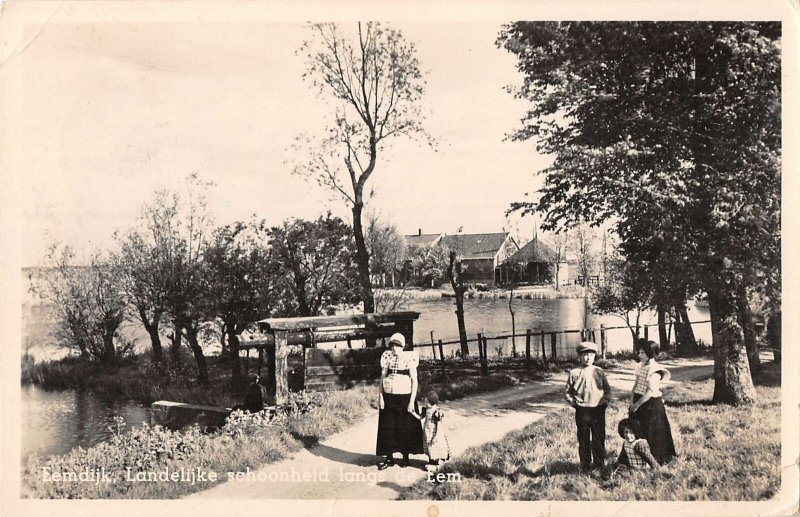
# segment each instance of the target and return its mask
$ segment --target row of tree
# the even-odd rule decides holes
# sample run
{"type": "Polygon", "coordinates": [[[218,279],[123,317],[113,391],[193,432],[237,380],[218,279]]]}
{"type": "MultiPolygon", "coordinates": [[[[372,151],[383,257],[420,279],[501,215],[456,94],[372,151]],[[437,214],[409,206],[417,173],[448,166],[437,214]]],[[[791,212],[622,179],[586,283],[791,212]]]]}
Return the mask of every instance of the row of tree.
{"type": "MultiPolygon", "coordinates": [[[[321,315],[338,306],[355,306],[361,298],[351,227],[330,213],[312,221],[292,219],[270,228],[264,221],[239,222],[215,228],[206,204],[206,186],[193,175],[186,195],[159,190],[143,208],[136,225],[115,235],[116,249],[93,254],[89,260],[78,265],[71,249],[52,247],[42,277],[33,285],[56,314],[59,342],[78,351],[84,360],[111,363],[129,344],[120,331],[124,321],[140,322],[150,337],[153,359],[160,364],[164,359],[163,335],[169,336],[173,358],[178,359],[182,343],[186,343],[194,355],[200,382],[208,382],[208,370],[202,344],[204,335],[214,333],[231,351],[232,374],[237,380],[240,375],[237,335],[254,322],[267,317],[321,315]]],[[[385,231],[379,224],[374,231],[385,231]]]]}
{"type": "Polygon", "coordinates": [[[533,103],[513,137],[519,140],[535,139],[541,152],[554,156],[554,163],[543,172],[545,183],[535,201],[515,204],[516,210],[545,214],[545,228],[556,230],[584,222],[611,224],[620,241],[622,253],[640,290],[646,284],[650,302],[660,307],[679,307],[687,298],[704,292],[709,300],[715,360],[715,402],[752,403],[756,397],[750,371],[759,366],[749,302],[758,295],[776,317],[780,312],[781,28],[778,22],[519,22],[504,26],[497,43],[516,56],[523,82],[516,95],[533,103]]]}

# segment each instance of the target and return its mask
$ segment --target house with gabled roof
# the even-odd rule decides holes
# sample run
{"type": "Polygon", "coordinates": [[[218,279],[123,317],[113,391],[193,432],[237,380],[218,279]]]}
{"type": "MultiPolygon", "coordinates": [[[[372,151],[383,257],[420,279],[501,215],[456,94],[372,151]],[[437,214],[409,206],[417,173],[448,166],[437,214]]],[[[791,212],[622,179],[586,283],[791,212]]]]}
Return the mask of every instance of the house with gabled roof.
{"type": "Polygon", "coordinates": [[[414,261],[410,258],[421,252],[427,252],[426,248],[432,248],[438,245],[444,235],[443,233],[432,233],[424,234],[420,228],[417,234],[407,235],[403,235],[407,245],[408,258],[405,262],[399,276],[401,285],[420,284],[424,281],[427,286],[432,286],[432,284],[427,284],[428,280],[423,279],[423,272],[420,268],[415,266],[414,261]]]}
{"type": "Polygon", "coordinates": [[[457,252],[462,266],[462,278],[465,283],[484,283],[488,285],[497,285],[507,281],[500,267],[503,262],[520,248],[508,232],[493,233],[469,234],[461,233],[443,236],[440,241],[441,245],[457,252]]]}
{"type": "Polygon", "coordinates": [[[552,285],[558,277],[559,283],[564,284],[569,283],[570,274],[569,265],[565,257],[558,261],[553,250],[545,243],[541,241],[536,236],[506,260],[501,266],[509,283],[521,283],[535,285],[552,285]],[[558,270],[556,275],[556,267],[558,270]]]}
{"type": "Polygon", "coordinates": [[[419,229],[417,234],[409,235],[405,235],[404,237],[409,248],[425,246],[436,246],[444,235],[443,233],[422,234],[422,229],[419,229]]]}

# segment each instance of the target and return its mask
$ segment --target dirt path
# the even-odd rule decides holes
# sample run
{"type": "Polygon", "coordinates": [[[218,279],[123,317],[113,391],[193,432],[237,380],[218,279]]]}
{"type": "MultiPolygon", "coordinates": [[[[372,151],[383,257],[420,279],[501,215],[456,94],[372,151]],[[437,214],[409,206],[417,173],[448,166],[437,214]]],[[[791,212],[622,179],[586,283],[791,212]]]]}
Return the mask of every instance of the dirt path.
{"type": "MultiPolygon", "coordinates": [[[[394,500],[407,487],[429,475],[423,469],[426,457],[413,455],[410,468],[395,466],[380,472],[374,467],[380,459],[374,455],[378,413],[374,412],[358,424],[309,449],[304,449],[290,458],[244,473],[243,479],[229,481],[192,495],[188,498],[243,499],[271,498],[278,499],[371,499],[394,500]]],[[[557,408],[564,407],[563,390],[566,374],[561,373],[547,380],[522,384],[505,390],[472,396],[440,405],[446,413],[445,423],[452,454],[457,457],[469,447],[499,440],[506,434],[538,420],[557,408]]],[[[663,363],[672,373],[672,383],[713,375],[713,360],[669,360],[663,363]]],[[[633,368],[609,371],[609,380],[616,400],[626,396],[633,384],[633,368]]]]}

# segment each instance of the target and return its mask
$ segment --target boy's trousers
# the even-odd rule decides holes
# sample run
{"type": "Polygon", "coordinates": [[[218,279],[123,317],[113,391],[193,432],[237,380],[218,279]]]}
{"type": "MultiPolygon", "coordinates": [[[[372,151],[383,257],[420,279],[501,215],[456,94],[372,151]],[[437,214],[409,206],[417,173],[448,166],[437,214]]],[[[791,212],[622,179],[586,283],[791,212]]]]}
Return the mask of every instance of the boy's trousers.
{"type": "Polygon", "coordinates": [[[576,406],[576,420],[580,462],[582,470],[588,470],[601,467],[605,464],[605,412],[607,407],[605,404],[597,407],[586,407],[576,406]]]}

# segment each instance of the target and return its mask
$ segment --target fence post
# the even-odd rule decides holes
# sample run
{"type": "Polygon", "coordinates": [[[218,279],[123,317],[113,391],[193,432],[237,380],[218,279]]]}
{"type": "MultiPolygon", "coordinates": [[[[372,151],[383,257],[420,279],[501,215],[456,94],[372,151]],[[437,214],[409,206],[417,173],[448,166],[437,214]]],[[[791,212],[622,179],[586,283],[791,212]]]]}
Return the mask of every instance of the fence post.
{"type": "Polygon", "coordinates": [[[600,340],[601,356],[602,360],[606,360],[606,332],[604,324],[600,324],[600,340]]]}
{"type": "Polygon", "coordinates": [[[483,332],[483,353],[482,374],[484,375],[488,374],[488,339],[483,332]]]}
{"type": "Polygon", "coordinates": [[[485,375],[487,372],[487,365],[486,356],[487,352],[486,345],[485,329],[481,329],[481,333],[478,334],[478,338],[479,358],[481,375],[485,375]]]}
{"type": "Polygon", "coordinates": [[[557,354],[557,334],[556,332],[552,332],[550,333],[551,341],[551,357],[556,360],[557,354]]]}
{"type": "Polygon", "coordinates": [[[526,332],[526,345],[525,349],[526,359],[526,367],[530,367],[531,351],[531,329],[527,329],[526,332]]]}
{"type": "Polygon", "coordinates": [[[443,346],[442,341],[440,338],[438,341],[438,345],[441,364],[441,371],[443,378],[445,375],[445,357],[443,351],[443,346]]]}
{"type": "Polygon", "coordinates": [[[540,330],[540,337],[542,356],[543,361],[547,361],[546,349],[545,338],[545,333],[543,329],[541,332],[540,330]]]}
{"type": "Polygon", "coordinates": [[[436,360],[436,353],[434,336],[434,332],[432,329],[430,332],[431,347],[432,351],[433,359],[436,360]]]}
{"type": "Polygon", "coordinates": [[[644,338],[647,342],[649,339],[649,329],[648,325],[644,325],[644,338]]]}

